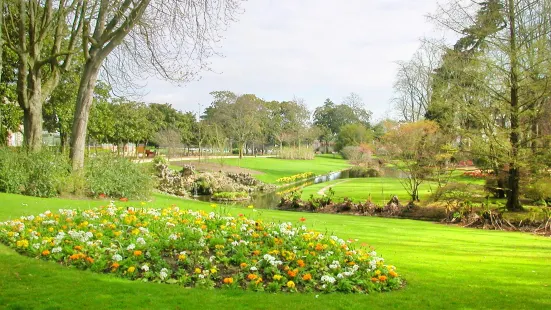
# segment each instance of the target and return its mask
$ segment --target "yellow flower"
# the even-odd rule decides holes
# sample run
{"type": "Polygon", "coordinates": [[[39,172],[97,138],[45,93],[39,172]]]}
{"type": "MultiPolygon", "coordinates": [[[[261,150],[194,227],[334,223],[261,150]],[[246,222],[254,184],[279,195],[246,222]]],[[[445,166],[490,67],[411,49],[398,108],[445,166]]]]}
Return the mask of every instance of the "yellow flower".
{"type": "Polygon", "coordinates": [[[195,273],[200,274],[202,271],[200,268],[195,268],[195,273]]]}
{"type": "Polygon", "coordinates": [[[210,271],[211,274],[213,274],[217,273],[217,269],[215,268],[211,268],[210,271]]]}
{"type": "Polygon", "coordinates": [[[16,246],[19,247],[27,248],[29,245],[29,244],[28,240],[24,239],[25,240],[20,240],[16,242],[16,246]]]}
{"type": "Polygon", "coordinates": [[[128,273],[133,273],[135,271],[135,267],[132,266],[127,269],[128,273]]]}
{"type": "Polygon", "coordinates": [[[178,260],[180,261],[184,261],[186,259],[186,255],[184,254],[179,254],[178,256],[178,260]]]}
{"type": "Polygon", "coordinates": [[[274,275],[273,278],[275,281],[278,281],[282,279],[282,276],[280,275],[274,275]]]}
{"type": "MultiPolygon", "coordinates": [[[[216,208],[218,206],[215,204],[210,204],[210,205],[212,208],[216,208]]],[[[232,280],[233,280],[233,279],[232,278],[232,280]]]]}
{"type": "Polygon", "coordinates": [[[292,289],[295,288],[296,285],[295,284],[293,281],[288,281],[286,285],[288,285],[286,286],[292,289]]]}
{"type": "Polygon", "coordinates": [[[250,205],[246,208],[252,209],[255,207],[252,205],[250,205]]]}

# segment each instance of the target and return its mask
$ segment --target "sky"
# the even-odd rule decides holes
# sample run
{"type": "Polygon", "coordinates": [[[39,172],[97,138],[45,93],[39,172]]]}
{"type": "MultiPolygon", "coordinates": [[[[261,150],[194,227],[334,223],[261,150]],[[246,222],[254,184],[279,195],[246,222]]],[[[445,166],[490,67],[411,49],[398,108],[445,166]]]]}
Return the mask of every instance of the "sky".
{"type": "Polygon", "coordinates": [[[425,16],[436,11],[436,0],[250,0],[243,3],[244,11],[225,33],[217,52],[224,56],[211,58],[211,71],[201,72],[201,79],[179,86],[154,78],[147,80],[143,100],[147,102],[169,103],[179,110],[197,112],[208,106],[211,101],[210,91],[227,90],[240,94],[251,93],[266,100],[290,100],[295,97],[302,98],[312,111],[328,98],[339,104],[353,91],[361,96],[367,109],[373,112],[373,120],[380,120],[395,115],[391,102],[393,94],[392,87],[397,68],[396,61],[409,59],[417,48],[421,37],[432,36],[434,27],[425,16]]]}

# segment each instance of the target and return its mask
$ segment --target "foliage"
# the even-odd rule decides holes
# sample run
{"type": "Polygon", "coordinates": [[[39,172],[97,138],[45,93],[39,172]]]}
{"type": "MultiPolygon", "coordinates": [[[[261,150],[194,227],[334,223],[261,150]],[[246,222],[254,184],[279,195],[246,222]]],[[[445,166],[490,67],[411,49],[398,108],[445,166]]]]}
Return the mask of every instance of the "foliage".
{"type": "Polygon", "coordinates": [[[0,240],[25,255],[103,273],[110,273],[128,279],[166,283],[205,288],[241,288],[254,291],[287,292],[329,292],[366,293],[396,289],[402,286],[403,281],[396,271],[396,267],[384,264],[384,260],[368,247],[357,247],[336,236],[323,234],[289,222],[278,224],[222,214],[173,209],[148,209],[124,208],[111,205],[84,211],[63,208],[58,214],[47,211],[41,214],[0,223],[0,240]]]}
{"type": "Polygon", "coordinates": [[[310,178],[314,176],[314,173],[312,172],[304,172],[306,173],[302,173],[286,177],[283,177],[276,180],[277,183],[281,183],[286,184],[291,183],[302,180],[310,178]]]}
{"type": "Polygon", "coordinates": [[[102,195],[117,198],[121,197],[128,198],[147,198],[150,194],[154,186],[153,179],[147,165],[142,165],[134,163],[128,159],[108,154],[100,154],[88,158],[85,167],[85,178],[87,182],[88,190],[89,194],[96,197],[102,195]]]}
{"type": "Polygon", "coordinates": [[[524,186],[523,192],[525,197],[535,202],[541,203],[544,205],[549,205],[551,202],[551,178],[547,177],[539,177],[528,184],[524,186]]]}
{"type": "Polygon", "coordinates": [[[335,150],[339,151],[348,146],[358,146],[367,143],[372,142],[373,136],[372,132],[363,125],[358,123],[356,124],[347,124],[341,127],[336,139],[336,145],[335,150]]]}
{"type": "Polygon", "coordinates": [[[294,160],[298,159],[299,160],[313,160],[315,156],[313,149],[309,147],[284,147],[279,150],[277,154],[277,157],[281,159],[294,160]]]}
{"type": "Polygon", "coordinates": [[[364,165],[369,166],[371,162],[373,152],[371,147],[367,144],[362,144],[359,146],[347,146],[341,149],[340,153],[343,157],[345,159],[349,160],[351,163],[359,165],[360,164],[364,165]]]}
{"type": "Polygon", "coordinates": [[[355,166],[348,170],[348,172],[350,177],[353,178],[367,178],[380,177],[382,176],[382,172],[380,170],[373,168],[366,167],[360,166],[355,166]]]}
{"type": "Polygon", "coordinates": [[[0,191],[2,192],[22,194],[41,197],[53,197],[58,195],[64,182],[69,175],[69,168],[67,159],[64,156],[52,151],[45,149],[38,152],[28,152],[24,149],[17,149],[2,147],[0,150],[0,191]]]}
{"type": "Polygon", "coordinates": [[[248,193],[244,191],[240,191],[242,192],[219,192],[215,193],[210,197],[214,200],[221,201],[233,201],[240,200],[249,199],[250,197],[248,193]]]}
{"type": "Polygon", "coordinates": [[[400,179],[404,187],[410,195],[412,201],[419,201],[418,186],[431,176],[434,167],[442,161],[438,158],[446,145],[446,140],[439,130],[437,123],[430,121],[418,121],[420,122],[402,124],[388,131],[383,138],[383,143],[378,155],[396,161],[396,166],[406,174],[406,178],[400,179]]]}

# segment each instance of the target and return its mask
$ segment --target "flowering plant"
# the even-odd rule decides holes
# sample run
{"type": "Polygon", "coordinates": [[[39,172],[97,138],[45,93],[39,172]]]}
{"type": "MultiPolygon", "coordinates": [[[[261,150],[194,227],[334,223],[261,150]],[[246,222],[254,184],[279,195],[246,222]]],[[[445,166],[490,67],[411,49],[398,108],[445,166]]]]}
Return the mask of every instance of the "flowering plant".
{"type": "Polygon", "coordinates": [[[273,292],[283,291],[294,292],[314,291],[331,292],[336,291],[366,293],[373,291],[384,291],[399,288],[403,283],[394,266],[385,265],[383,258],[366,245],[356,246],[353,240],[346,241],[337,237],[310,230],[302,224],[282,223],[265,223],[261,220],[249,219],[242,215],[237,217],[213,212],[182,210],[176,207],[165,209],[116,207],[112,201],[109,206],[86,210],[61,209],[58,214],[48,211],[36,216],[27,216],[0,223],[0,241],[26,255],[97,272],[114,274],[123,278],[179,284],[192,287],[240,288],[258,291],[265,290],[273,292]]]}
{"type": "Polygon", "coordinates": [[[277,183],[281,183],[286,184],[295,182],[301,180],[307,179],[313,177],[315,174],[312,172],[304,172],[306,173],[302,173],[294,175],[287,177],[283,177],[276,180],[277,183]]]}

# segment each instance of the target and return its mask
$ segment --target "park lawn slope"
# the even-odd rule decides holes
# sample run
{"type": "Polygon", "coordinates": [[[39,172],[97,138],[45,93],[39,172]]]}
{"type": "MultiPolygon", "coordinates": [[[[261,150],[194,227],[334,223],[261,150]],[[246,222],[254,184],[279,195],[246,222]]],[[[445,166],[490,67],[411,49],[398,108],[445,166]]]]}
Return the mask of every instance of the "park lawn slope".
{"type": "MultiPolygon", "coordinates": [[[[262,173],[253,176],[266,183],[270,183],[275,184],[277,179],[294,175],[306,172],[312,172],[317,175],[322,175],[330,172],[343,170],[352,167],[345,159],[337,157],[334,158],[326,156],[317,156],[312,160],[293,160],[281,159],[273,157],[247,157],[240,159],[236,158],[216,159],[209,160],[214,163],[218,163],[223,165],[234,166],[258,171],[262,173]]],[[[170,166],[174,169],[179,169],[179,166],[170,166]]],[[[193,162],[188,163],[193,164],[193,162]]]]}
{"type": "MultiPolygon", "coordinates": [[[[244,208],[226,208],[225,212],[270,220],[298,222],[299,218],[305,217],[305,226],[372,245],[385,259],[386,263],[397,266],[397,270],[408,282],[406,288],[388,293],[377,293],[369,295],[345,294],[274,294],[236,290],[212,290],[188,289],[175,285],[134,282],[106,275],[64,267],[57,264],[21,256],[6,246],[0,244],[0,305],[6,308],[100,308],[119,309],[123,308],[146,309],[150,308],[221,309],[359,309],[374,308],[397,309],[429,308],[472,309],[542,309],[551,307],[548,293],[551,286],[551,239],[528,234],[468,229],[420,221],[265,210],[252,210],[244,208]]],[[[0,194],[0,220],[43,211],[74,206],[85,208],[98,206],[107,203],[99,200],[84,201],[33,198],[15,195],[0,194]]],[[[153,202],[147,202],[146,206],[167,207],[175,204],[181,208],[214,210],[209,204],[189,201],[156,194],[153,202]]],[[[140,202],[116,203],[140,206],[140,202]]]]}
{"type": "MultiPolygon", "coordinates": [[[[301,197],[305,200],[310,198],[310,195],[314,195],[314,197],[320,197],[319,193],[322,189],[327,196],[330,187],[335,192],[334,199],[339,200],[345,198],[349,198],[356,202],[362,202],[369,199],[376,204],[385,205],[392,197],[396,195],[400,201],[405,203],[411,199],[410,196],[397,178],[377,177],[379,178],[353,178],[336,180],[324,183],[315,184],[304,188],[301,197]]],[[[422,202],[431,195],[433,190],[437,188],[436,183],[430,182],[425,182],[421,184],[419,191],[419,197],[422,202]]]]}

